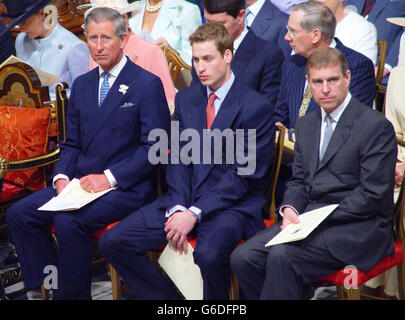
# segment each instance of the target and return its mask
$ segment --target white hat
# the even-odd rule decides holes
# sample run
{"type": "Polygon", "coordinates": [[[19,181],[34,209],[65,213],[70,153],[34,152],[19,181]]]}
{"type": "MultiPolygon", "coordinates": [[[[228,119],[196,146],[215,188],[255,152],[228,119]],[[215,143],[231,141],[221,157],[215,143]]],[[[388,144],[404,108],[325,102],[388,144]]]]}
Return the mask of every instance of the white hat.
{"type": "Polygon", "coordinates": [[[91,0],[91,3],[77,6],[78,9],[82,9],[89,8],[89,9],[85,11],[84,16],[86,17],[94,8],[103,7],[111,8],[116,10],[123,14],[130,12],[136,11],[140,11],[140,6],[139,1],[137,1],[131,4],[129,4],[127,0],[91,0]]]}
{"type": "Polygon", "coordinates": [[[387,21],[394,24],[405,27],[405,17],[394,17],[390,18],[387,18],[387,21]]]}

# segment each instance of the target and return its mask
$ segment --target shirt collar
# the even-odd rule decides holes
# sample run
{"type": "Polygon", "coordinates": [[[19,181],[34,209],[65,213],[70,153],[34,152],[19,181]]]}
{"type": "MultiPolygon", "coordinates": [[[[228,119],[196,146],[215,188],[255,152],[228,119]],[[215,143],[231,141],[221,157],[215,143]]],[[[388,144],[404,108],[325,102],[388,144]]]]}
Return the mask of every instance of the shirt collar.
{"type": "Polygon", "coordinates": [[[247,27],[246,26],[245,24],[244,29],[238,38],[234,40],[234,55],[236,51],[246,35],[248,31],[247,27]]]}
{"type": "Polygon", "coordinates": [[[264,4],[265,2],[265,0],[259,0],[255,2],[255,3],[248,7],[249,11],[256,17],[259,12],[264,4]]]}
{"type": "MultiPolygon", "coordinates": [[[[118,77],[119,74],[125,65],[127,61],[127,58],[125,54],[123,54],[123,56],[119,62],[119,63],[114,66],[109,72],[109,74],[113,76],[114,78],[118,77]]],[[[99,76],[102,77],[104,73],[104,71],[99,65],[99,76]]]]}
{"type": "MultiPolygon", "coordinates": [[[[348,93],[341,105],[331,112],[329,114],[335,123],[337,123],[339,120],[343,112],[346,108],[350,101],[352,96],[351,95],[349,91],[348,93]]],[[[322,119],[322,123],[324,121],[326,116],[326,112],[321,108],[322,119]]]]}
{"type": "Polygon", "coordinates": [[[209,100],[209,95],[214,92],[218,99],[222,102],[225,98],[231,87],[235,79],[233,72],[231,72],[231,76],[229,80],[218,89],[215,91],[214,91],[210,88],[207,85],[207,96],[209,100]]]}

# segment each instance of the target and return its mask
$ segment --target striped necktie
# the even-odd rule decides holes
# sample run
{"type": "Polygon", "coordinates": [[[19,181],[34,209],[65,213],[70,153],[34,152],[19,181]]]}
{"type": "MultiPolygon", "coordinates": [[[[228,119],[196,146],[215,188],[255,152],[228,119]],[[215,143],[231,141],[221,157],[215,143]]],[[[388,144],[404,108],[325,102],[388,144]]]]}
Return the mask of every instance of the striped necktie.
{"type": "Polygon", "coordinates": [[[310,90],[308,85],[307,85],[305,90],[301,106],[300,107],[298,117],[301,117],[305,115],[308,108],[310,102],[312,98],[312,94],[310,90]]]}
{"type": "Polygon", "coordinates": [[[367,16],[369,14],[376,2],[376,0],[365,0],[365,2],[363,10],[361,14],[363,15],[361,16],[367,16]]]}
{"type": "Polygon", "coordinates": [[[100,93],[100,105],[102,104],[105,98],[108,93],[109,89],[110,89],[108,79],[109,74],[108,72],[104,72],[103,78],[104,78],[101,86],[100,93]]]}
{"type": "Polygon", "coordinates": [[[327,148],[333,133],[333,129],[332,125],[333,121],[332,117],[328,114],[325,117],[326,125],[324,129],[323,142],[320,151],[319,158],[321,161],[323,157],[327,148]]]}

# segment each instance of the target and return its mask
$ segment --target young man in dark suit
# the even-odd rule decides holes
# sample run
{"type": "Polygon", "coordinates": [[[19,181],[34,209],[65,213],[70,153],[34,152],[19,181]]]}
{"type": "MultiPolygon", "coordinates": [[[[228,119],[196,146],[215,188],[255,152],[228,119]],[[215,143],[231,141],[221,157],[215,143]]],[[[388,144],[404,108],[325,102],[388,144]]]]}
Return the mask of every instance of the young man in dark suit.
{"type": "Polygon", "coordinates": [[[61,156],[54,168],[51,179],[52,185],[24,198],[11,207],[7,213],[7,219],[22,270],[26,290],[31,291],[38,289],[43,283],[45,266],[57,266],[57,286],[53,291],[55,299],[91,299],[91,268],[92,246],[91,235],[97,230],[109,224],[122,219],[130,213],[153,200],[156,196],[154,185],[154,167],[148,160],[148,151],[152,144],[148,139],[149,132],[154,129],[168,130],[170,122],[169,111],[160,79],[131,62],[123,53],[127,38],[125,20],[118,11],[107,8],[96,8],[89,13],[85,21],[85,30],[87,42],[93,58],[100,66],[76,79],[72,88],[67,114],[67,139],[61,146],[61,156]],[[36,209],[60,193],[73,178],[80,178],[80,185],[85,191],[93,193],[116,187],[115,189],[76,211],[60,212],[40,211],[36,209]],[[54,227],[59,249],[55,252],[49,229],[50,224],[54,227]]]}
{"type": "Polygon", "coordinates": [[[279,213],[282,217],[282,222],[268,228],[235,249],[231,258],[232,268],[239,279],[241,288],[248,299],[302,299],[309,296],[307,291],[313,280],[332,273],[349,265],[353,265],[362,270],[368,271],[383,258],[394,253],[393,214],[393,190],[397,149],[394,131],[392,125],[383,115],[360,102],[349,92],[351,73],[347,65],[347,61],[339,50],[332,48],[320,48],[309,57],[306,65],[307,80],[314,99],[322,107],[307,114],[297,121],[293,171],[293,176],[288,184],[279,213]],[[298,222],[302,213],[331,204],[338,204],[337,208],[307,237],[303,240],[266,247],[265,244],[289,224],[298,222]]]}
{"type": "MultiPolygon", "coordinates": [[[[245,0],[224,0],[220,1],[212,0],[203,0],[204,11],[204,15],[207,22],[217,22],[223,24],[234,39],[234,56],[231,65],[232,70],[236,77],[248,87],[258,92],[265,97],[273,111],[276,104],[280,86],[281,72],[281,66],[284,59],[283,53],[276,43],[266,41],[256,36],[254,32],[247,29],[244,22],[245,18],[245,0]]],[[[193,82],[198,82],[198,78],[194,69],[193,72],[193,82]]]]}
{"type": "Polygon", "coordinates": [[[231,69],[233,54],[233,39],[224,26],[218,23],[208,23],[199,27],[190,37],[194,66],[200,82],[178,93],[175,100],[174,123],[178,123],[182,137],[187,131],[194,139],[180,142],[180,147],[185,148],[201,137],[192,150],[193,155],[190,162],[181,157],[179,162],[175,155],[175,141],[171,145],[171,162],[167,168],[168,192],[155,201],[129,216],[103,235],[99,242],[100,251],[114,267],[139,299],[175,299],[180,297],[153,262],[148,259],[145,252],[168,242],[177,250],[187,251],[187,235],[195,236],[197,241],[193,254],[195,262],[200,268],[204,284],[203,299],[228,299],[231,273],[229,258],[232,251],[242,239],[248,238],[265,227],[260,213],[265,201],[263,192],[274,142],[274,125],[272,108],[261,95],[245,86],[234,74],[231,69]],[[210,133],[227,142],[218,149],[212,146],[207,149],[203,139],[210,133]],[[238,160],[238,154],[247,154],[255,168],[249,172],[243,171],[248,168],[238,160]],[[251,145],[250,132],[254,132],[255,145],[251,145]]]}

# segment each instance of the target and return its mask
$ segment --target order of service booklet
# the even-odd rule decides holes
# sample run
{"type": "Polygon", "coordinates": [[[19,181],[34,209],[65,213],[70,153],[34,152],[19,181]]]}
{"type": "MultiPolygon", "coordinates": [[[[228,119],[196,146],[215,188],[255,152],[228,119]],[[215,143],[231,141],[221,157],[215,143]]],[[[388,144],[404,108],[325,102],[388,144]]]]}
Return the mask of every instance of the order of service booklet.
{"type": "Polygon", "coordinates": [[[199,267],[194,263],[193,254],[193,248],[188,242],[188,254],[181,254],[175,250],[168,244],[158,259],[158,263],[182,294],[187,300],[203,300],[203,281],[199,267]]]}
{"type": "Polygon", "coordinates": [[[94,193],[90,193],[84,190],[80,185],[80,180],[74,177],[69,183],[56,197],[54,197],[42,206],[38,208],[38,210],[45,211],[66,211],[77,210],[89,203],[95,200],[115,188],[111,188],[103,191],[94,193]]]}
{"type": "Polygon", "coordinates": [[[299,216],[300,223],[296,224],[292,223],[288,225],[274,237],[265,245],[266,247],[279,244],[295,241],[301,240],[307,237],[318,225],[338,207],[338,204],[335,204],[326,206],[310,211],[304,213],[299,216]]]}

